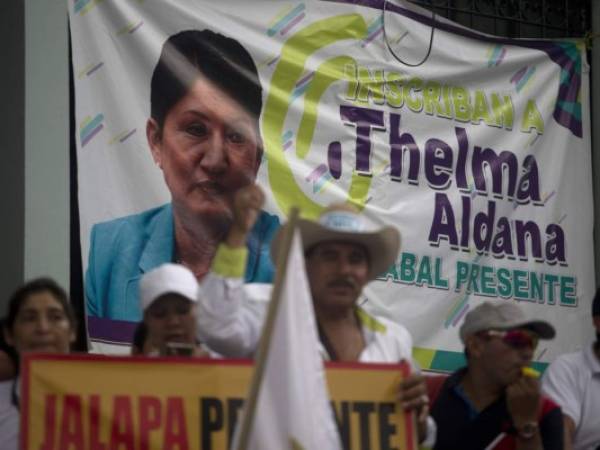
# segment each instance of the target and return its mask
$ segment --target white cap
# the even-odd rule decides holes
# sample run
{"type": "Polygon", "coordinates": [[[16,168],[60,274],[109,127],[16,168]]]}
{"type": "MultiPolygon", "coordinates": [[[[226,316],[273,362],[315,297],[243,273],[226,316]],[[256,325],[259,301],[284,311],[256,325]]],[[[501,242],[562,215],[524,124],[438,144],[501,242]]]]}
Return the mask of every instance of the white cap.
{"type": "Polygon", "coordinates": [[[178,294],[195,303],[197,299],[199,291],[199,285],[193,273],[187,268],[181,265],[170,263],[166,263],[144,274],[140,281],[140,304],[143,312],[156,300],[163,295],[171,293],[178,294]]]}

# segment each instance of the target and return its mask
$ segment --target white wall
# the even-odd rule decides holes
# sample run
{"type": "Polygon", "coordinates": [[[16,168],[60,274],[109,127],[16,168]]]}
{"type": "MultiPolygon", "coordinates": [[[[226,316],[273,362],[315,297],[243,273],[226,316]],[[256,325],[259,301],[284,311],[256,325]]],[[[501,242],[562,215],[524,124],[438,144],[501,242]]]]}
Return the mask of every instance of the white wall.
{"type": "Polygon", "coordinates": [[[25,0],[25,212],[24,279],[48,274],[68,289],[69,284],[69,155],[68,26],[67,0],[25,0]]]}

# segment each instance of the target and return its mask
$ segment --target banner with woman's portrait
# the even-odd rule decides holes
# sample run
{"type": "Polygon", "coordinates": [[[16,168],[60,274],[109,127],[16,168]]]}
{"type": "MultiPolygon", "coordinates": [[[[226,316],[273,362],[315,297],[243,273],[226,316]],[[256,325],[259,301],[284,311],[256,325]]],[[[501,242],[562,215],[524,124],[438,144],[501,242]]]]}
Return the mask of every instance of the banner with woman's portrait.
{"type": "Polygon", "coordinates": [[[458,327],[466,312],[484,300],[520,302],[529,314],[549,321],[557,328],[557,338],[534,355],[542,364],[592,338],[581,323],[587,320],[594,289],[592,199],[588,67],[582,40],[518,40],[482,35],[402,1],[360,0],[318,1],[266,1],[78,0],[69,2],[75,88],[80,222],[89,335],[94,343],[115,345],[129,342],[134,324],[141,319],[137,286],[142,273],[166,261],[183,262],[200,278],[208,271],[207,259],[230,222],[232,192],[256,180],[267,194],[267,202],[248,242],[247,282],[270,282],[274,269],[269,256],[269,241],[292,206],[300,206],[303,216],[316,217],[328,203],[344,201],[356,204],[372,221],[394,225],[401,231],[403,246],[395,264],[367,288],[361,305],[407,326],[416,341],[415,357],[426,368],[449,371],[463,362],[458,327]]]}

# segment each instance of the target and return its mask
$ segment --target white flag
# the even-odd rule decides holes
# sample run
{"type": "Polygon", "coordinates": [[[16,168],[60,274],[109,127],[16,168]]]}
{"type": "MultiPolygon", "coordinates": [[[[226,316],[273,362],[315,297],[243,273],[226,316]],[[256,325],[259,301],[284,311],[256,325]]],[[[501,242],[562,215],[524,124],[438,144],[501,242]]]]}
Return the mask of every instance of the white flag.
{"type": "MultiPolygon", "coordinates": [[[[342,448],[328,394],[323,363],[319,350],[315,316],[306,275],[300,233],[296,229],[288,258],[287,272],[284,278],[279,306],[274,324],[264,372],[247,450],[336,450],[342,448]]],[[[234,444],[233,449],[239,448],[234,444]]]]}

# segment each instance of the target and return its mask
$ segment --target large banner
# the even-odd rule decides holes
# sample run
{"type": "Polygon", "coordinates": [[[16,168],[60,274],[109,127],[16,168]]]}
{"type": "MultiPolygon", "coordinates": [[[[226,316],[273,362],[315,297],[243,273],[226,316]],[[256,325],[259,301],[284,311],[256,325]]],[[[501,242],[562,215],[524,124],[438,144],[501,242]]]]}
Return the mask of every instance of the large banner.
{"type": "MultiPolygon", "coordinates": [[[[48,450],[118,448],[122,449],[223,450],[229,448],[252,376],[253,366],[247,361],[193,359],[187,358],[153,358],[47,355],[40,355],[26,358],[22,377],[21,426],[21,450],[48,450]]],[[[408,365],[372,364],[340,364],[330,363],[326,370],[332,404],[344,446],[347,450],[370,449],[385,449],[412,450],[417,448],[413,416],[399,409],[397,402],[398,384],[407,373],[408,365]]]]}
{"type": "MultiPolygon", "coordinates": [[[[402,233],[402,249],[396,264],[365,290],[362,306],[404,324],[414,336],[416,358],[426,369],[451,370],[463,361],[458,329],[466,312],[485,300],[519,302],[530,315],[550,321],[557,329],[557,339],[541,345],[534,359],[547,363],[561,353],[574,350],[592,338],[592,327],[586,326],[594,286],[588,68],[582,41],[510,40],[473,32],[404,2],[385,3],[377,0],[283,1],[78,0],[69,2],[75,78],[80,221],[90,337],[96,342],[117,343],[129,340],[132,324],[140,319],[136,287],[143,272],[165,261],[194,261],[193,238],[202,227],[217,229],[222,198],[254,176],[267,193],[264,223],[284,222],[291,205],[301,206],[304,216],[314,217],[332,201],[351,201],[376,223],[394,224],[402,233]]],[[[250,279],[266,281],[265,252],[257,247],[250,279]]],[[[255,239],[268,243],[268,233],[255,239]]]]}

